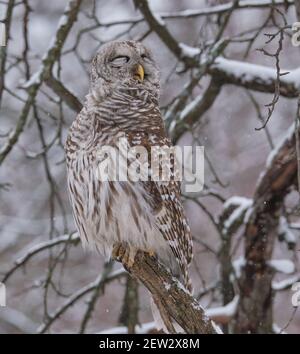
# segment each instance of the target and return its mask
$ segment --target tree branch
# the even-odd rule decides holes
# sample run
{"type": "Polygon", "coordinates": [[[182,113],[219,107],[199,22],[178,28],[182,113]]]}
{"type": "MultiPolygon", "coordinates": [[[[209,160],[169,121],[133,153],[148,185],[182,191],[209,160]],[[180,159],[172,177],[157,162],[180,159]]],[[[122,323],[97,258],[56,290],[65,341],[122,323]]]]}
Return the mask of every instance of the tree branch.
{"type": "MultiPolygon", "coordinates": [[[[171,12],[161,12],[157,15],[162,19],[170,20],[175,19],[185,19],[201,17],[215,15],[221,15],[232,10],[233,2],[228,3],[199,9],[191,9],[179,11],[171,12]]],[[[235,9],[236,10],[265,9],[270,7],[271,5],[276,6],[289,6],[294,4],[294,0],[240,0],[238,4],[235,9]]],[[[136,16],[138,17],[101,23],[102,26],[106,27],[122,25],[127,24],[136,24],[145,21],[145,18],[142,16],[136,16]]]]}
{"type": "Polygon", "coordinates": [[[144,16],[149,26],[160,38],[173,54],[184,62],[189,66],[194,66],[197,62],[193,57],[186,56],[180,45],[168,30],[163,21],[159,15],[152,12],[148,2],[148,0],[134,0],[135,6],[140,9],[141,12],[144,16]]]}
{"type": "Polygon", "coordinates": [[[251,211],[247,216],[247,223],[245,233],[245,258],[246,262],[239,285],[240,291],[240,301],[237,314],[235,329],[237,333],[272,333],[272,282],[274,271],[268,264],[272,254],[274,241],[278,224],[278,218],[284,202],[284,198],[289,191],[291,186],[297,182],[297,164],[295,144],[294,123],[282,143],[270,154],[266,164],[266,168],[263,174],[260,178],[254,196],[251,211]]]}
{"type": "Polygon", "coordinates": [[[205,112],[209,110],[215,101],[219,94],[221,90],[221,85],[219,81],[213,78],[212,78],[211,82],[203,95],[197,97],[182,111],[178,121],[169,132],[173,141],[176,143],[181,136],[185,132],[194,125],[205,112]]]}
{"type": "MultiPolygon", "coordinates": [[[[136,254],[133,266],[128,270],[131,274],[143,283],[145,287],[149,290],[155,300],[159,302],[158,307],[162,306],[165,314],[171,319],[175,320],[188,334],[216,334],[221,332],[216,325],[206,316],[205,312],[196,299],[194,299],[172,275],[159,263],[154,258],[143,252],[140,251],[136,254]]],[[[125,268],[127,266],[123,264],[125,268]]]]}
{"type": "Polygon", "coordinates": [[[5,84],[5,71],[7,55],[8,45],[9,36],[12,17],[14,5],[15,5],[15,0],[9,0],[7,4],[6,15],[4,20],[5,26],[5,46],[0,47],[0,105],[1,107],[2,96],[5,84]]]}
{"type": "MultiPolygon", "coordinates": [[[[275,83],[277,79],[276,70],[265,66],[233,60],[226,59],[222,57],[218,57],[213,65],[209,68],[208,72],[215,77],[222,83],[227,84],[231,84],[244,87],[256,91],[268,93],[274,93],[275,83]]],[[[298,97],[300,86],[300,68],[292,70],[286,75],[280,77],[280,95],[287,98],[294,98],[298,97]]],[[[285,69],[284,72],[288,72],[285,69]]]]}
{"type": "Polygon", "coordinates": [[[6,143],[0,150],[0,166],[18,140],[20,135],[22,132],[27,121],[28,115],[37,95],[38,91],[44,80],[46,80],[50,77],[54,64],[59,57],[61,50],[72,27],[77,18],[77,16],[82,0],[70,0],[59,23],[58,28],[49,48],[44,56],[39,69],[23,87],[28,90],[28,96],[20,115],[15,128],[11,133],[6,143]]]}
{"type": "Polygon", "coordinates": [[[69,107],[71,109],[78,113],[79,113],[82,108],[82,104],[81,103],[76,96],[69,91],[62,83],[62,82],[58,80],[51,75],[45,82],[47,86],[51,88],[69,107]]]}

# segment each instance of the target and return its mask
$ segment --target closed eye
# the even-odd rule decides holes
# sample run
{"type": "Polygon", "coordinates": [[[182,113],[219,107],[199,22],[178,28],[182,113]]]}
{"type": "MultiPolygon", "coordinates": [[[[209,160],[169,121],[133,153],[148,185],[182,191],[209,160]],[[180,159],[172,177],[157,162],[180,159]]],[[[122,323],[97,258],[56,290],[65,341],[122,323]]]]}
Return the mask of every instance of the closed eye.
{"type": "Polygon", "coordinates": [[[116,66],[121,66],[127,63],[128,61],[129,63],[130,58],[127,56],[116,56],[118,57],[114,57],[111,61],[112,64],[116,66]]]}

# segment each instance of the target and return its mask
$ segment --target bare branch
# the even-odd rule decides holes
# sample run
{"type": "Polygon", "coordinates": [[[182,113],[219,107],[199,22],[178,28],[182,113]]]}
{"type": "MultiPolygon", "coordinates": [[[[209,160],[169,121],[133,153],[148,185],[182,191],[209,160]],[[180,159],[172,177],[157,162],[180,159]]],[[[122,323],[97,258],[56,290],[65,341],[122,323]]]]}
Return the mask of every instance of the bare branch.
{"type": "Polygon", "coordinates": [[[51,45],[44,56],[40,67],[25,86],[28,90],[28,97],[23,107],[15,128],[9,136],[8,140],[0,150],[0,165],[1,165],[13,147],[17,142],[27,121],[29,113],[39,89],[45,79],[49,78],[54,64],[57,60],[66,39],[73,25],[77,18],[77,16],[82,0],[71,0],[68,4],[63,15],[60,20],[59,25],[51,45]]]}
{"type": "Polygon", "coordinates": [[[8,45],[10,30],[11,23],[14,5],[15,5],[15,0],[9,0],[7,4],[5,20],[4,21],[6,27],[6,31],[5,42],[6,46],[4,46],[0,47],[0,108],[1,106],[2,96],[5,84],[5,74],[6,64],[8,45]]]}
{"type": "Polygon", "coordinates": [[[75,245],[79,243],[79,237],[76,233],[72,235],[64,235],[53,239],[49,241],[44,242],[34,246],[27,251],[23,256],[19,258],[14,262],[14,266],[6,273],[2,280],[2,282],[7,282],[14,272],[22,266],[26,264],[28,260],[32,258],[35,255],[43,251],[51,248],[61,244],[69,242],[75,244],[75,245]]]}
{"type": "Polygon", "coordinates": [[[52,314],[48,318],[46,323],[42,324],[37,330],[38,333],[45,333],[56,320],[75,303],[87,294],[106,285],[108,283],[122,276],[126,275],[126,273],[122,268],[121,270],[117,270],[113,272],[103,280],[103,276],[102,274],[94,281],[75,292],[71,297],[66,300],[64,304],[60,307],[52,314]],[[100,287],[99,285],[100,282],[100,287]]]}
{"type": "Polygon", "coordinates": [[[81,103],[76,96],[69,91],[62,83],[62,82],[58,80],[51,75],[45,82],[47,86],[48,86],[66,103],[69,107],[71,109],[78,113],[79,113],[82,108],[82,104],[81,103]]]}

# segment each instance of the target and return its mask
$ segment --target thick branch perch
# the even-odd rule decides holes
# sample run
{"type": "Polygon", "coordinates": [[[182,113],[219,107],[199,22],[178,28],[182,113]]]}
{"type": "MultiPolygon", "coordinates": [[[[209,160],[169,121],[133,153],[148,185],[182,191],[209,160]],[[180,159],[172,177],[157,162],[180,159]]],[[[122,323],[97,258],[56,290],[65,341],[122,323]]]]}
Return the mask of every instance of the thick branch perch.
{"type": "Polygon", "coordinates": [[[174,320],[189,334],[218,334],[218,327],[206,316],[205,312],[196,299],[194,299],[168,271],[152,257],[143,252],[138,252],[135,257],[134,265],[130,269],[130,273],[144,284],[145,286],[150,292],[155,300],[159,301],[165,312],[167,313],[168,317],[174,320]]]}

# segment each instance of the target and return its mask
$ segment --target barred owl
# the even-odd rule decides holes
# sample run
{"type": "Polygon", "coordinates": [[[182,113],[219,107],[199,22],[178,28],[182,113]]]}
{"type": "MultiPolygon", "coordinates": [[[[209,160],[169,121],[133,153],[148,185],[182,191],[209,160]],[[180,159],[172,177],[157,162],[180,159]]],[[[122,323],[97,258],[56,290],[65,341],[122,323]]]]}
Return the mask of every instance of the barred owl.
{"type": "Polygon", "coordinates": [[[99,251],[108,257],[117,256],[118,245],[125,245],[128,252],[128,267],[132,264],[136,250],[141,250],[153,254],[173,272],[190,289],[188,269],[192,256],[192,243],[189,228],[180,199],[180,185],[174,178],[169,181],[154,181],[150,179],[141,181],[122,181],[100,180],[97,171],[99,164],[97,153],[104,146],[111,146],[119,150],[118,139],[124,135],[127,143],[130,147],[143,146],[151,153],[151,147],[172,145],[166,134],[158,103],[159,97],[159,71],[151,53],[143,44],[135,41],[116,41],[104,45],[91,63],[90,89],[84,106],[70,128],[65,147],[66,153],[69,194],[75,221],[81,239],[84,244],[99,251]]]}

